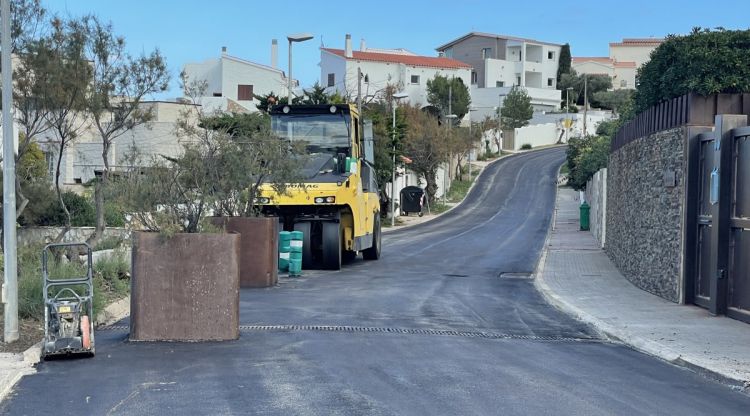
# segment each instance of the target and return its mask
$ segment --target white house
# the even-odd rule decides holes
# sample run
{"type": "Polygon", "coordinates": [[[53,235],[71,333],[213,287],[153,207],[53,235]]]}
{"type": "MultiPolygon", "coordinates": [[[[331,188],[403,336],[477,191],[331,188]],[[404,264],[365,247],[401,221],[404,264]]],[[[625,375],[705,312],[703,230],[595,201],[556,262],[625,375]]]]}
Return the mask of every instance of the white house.
{"type": "Polygon", "coordinates": [[[278,68],[277,60],[278,54],[278,46],[275,38],[272,42],[270,66],[246,60],[229,55],[223,46],[220,57],[197,63],[188,63],[184,66],[184,70],[189,80],[205,80],[208,85],[206,96],[201,98],[201,103],[210,110],[230,111],[234,112],[257,111],[258,100],[253,95],[265,95],[272,92],[280,96],[286,96],[288,89],[288,80],[284,72],[278,68]]]}
{"type": "Polygon", "coordinates": [[[538,111],[559,109],[561,93],[556,88],[556,81],[560,51],[563,45],[523,38],[478,32],[471,32],[463,36],[440,46],[435,49],[443,56],[464,62],[472,67],[471,80],[472,107],[476,108],[476,113],[472,115],[472,119],[476,120],[492,115],[512,86],[516,85],[524,87],[532,99],[532,104],[538,111]]]}
{"type": "MultiPolygon", "coordinates": [[[[482,120],[486,117],[492,118],[497,116],[497,108],[502,107],[504,101],[512,87],[508,87],[480,88],[473,84],[470,90],[472,102],[471,118],[474,122],[478,122],[482,120]]],[[[531,103],[536,113],[541,113],[559,108],[561,91],[554,89],[538,89],[525,87],[525,89],[531,99],[531,103]]]]}
{"type": "Polygon", "coordinates": [[[625,38],[620,42],[609,43],[609,57],[573,57],[571,66],[578,74],[607,74],[613,79],[613,89],[635,89],[637,84],[637,69],[645,63],[649,61],[651,52],[662,43],[663,39],[652,38],[632,39],[625,38]]]}
{"type": "Polygon", "coordinates": [[[358,87],[357,73],[359,68],[362,74],[362,95],[366,101],[371,98],[378,98],[388,85],[393,85],[408,94],[408,103],[427,106],[427,81],[438,75],[460,78],[468,85],[471,74],[471,66],[462,62],[444,57],[430,57],[417,55],[404,49],[368,49],[362,40],[359,51],[352,51],[351,36],[347,34],[344,49],[321,48],[321,85],[327,88],[328,92],[337,92],[351,98],[356,98],[358,87]]]}
{"type": "MultiPolygon", "coordinates": [[[[180,102],[152,101],[142,103],[143,108],[150,108],[154,116],[153,120],[147,125],[140,125],[116,138],[110,148],[108,163],[112,171],[122,170],[130,166],[129,160],[135,149],[139,157],[139,165],[148,165],[152,157],[177,156],[182,152],[181,140],[185,140],[176,133],[176,123],[186,109],[196,108],[194,105],[180,102]]],[[[103,169],[101,140],[95,127],[90,126],[64,150],[61,165],[61,182],[67,189],[80,190],[80,186],[95,178],[103,169]]],[[[59,141],[50,129],[37,139],[47,159],[50,177],[54,180],[54,176],[59,146],[59,141]]]]}

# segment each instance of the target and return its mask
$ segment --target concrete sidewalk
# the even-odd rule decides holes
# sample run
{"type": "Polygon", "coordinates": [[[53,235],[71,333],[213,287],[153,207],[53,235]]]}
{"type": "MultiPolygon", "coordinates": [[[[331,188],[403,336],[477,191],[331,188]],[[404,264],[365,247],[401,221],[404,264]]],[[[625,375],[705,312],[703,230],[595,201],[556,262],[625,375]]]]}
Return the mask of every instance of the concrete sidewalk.
{"type": "Polygon", "coordinates": [[[536,285],[549,301],[561,309],[592,325],[605,335],[622,342],[642,352],[661,358],[674,364],[690,368],[709,377],[747,391],[750,387],[750,325],[724,317],[711,316],[706,310],[692,305],[679,305],[653,295],[634,286],[623,276],[599,247],[591,233],[579,231],[577,192],[567,188],[558,188],[555,219],[537,272],[536,285]]]}

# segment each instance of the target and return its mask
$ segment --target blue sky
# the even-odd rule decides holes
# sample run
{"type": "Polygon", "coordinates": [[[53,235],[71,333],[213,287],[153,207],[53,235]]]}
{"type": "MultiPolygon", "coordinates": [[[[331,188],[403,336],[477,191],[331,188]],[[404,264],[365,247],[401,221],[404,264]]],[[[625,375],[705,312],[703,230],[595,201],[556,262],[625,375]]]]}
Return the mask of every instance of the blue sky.
{"type": "Polygon", "coordinates": [[[269,65],[271,38],[279,38],[279,66],[287,69],[287,33],[312,32],[316,39],[294,46],[294,75],[305,86],[312,85],[319,77],[319,46],[343,48],[345,33],[351,33],[355,50],[363,37],[369,47],[392,48],[403,47],[419,54],[435,56],[435,47],[472,31],[497,33],[560,43],[570,42],[573,56],[607,56],[609,42],[626,37],[660,37],[672,33],[687,33],[693,26],[747,29],[750,25],[750,0],[626,0],[617,2],[580,0],[575,1],[437,0],[315,1],[160,0],[43,0],[46,7],[60,14],[75,16],[92,13],[112,22],[117,33],[125,37],[129,51],[135,55],[158,47],[164,54],[175,79],[169,92],[160,98],[179,96],[176,76],[185,63],[217,57],[222,46],[227,46],[231,55],[269,65]]]}

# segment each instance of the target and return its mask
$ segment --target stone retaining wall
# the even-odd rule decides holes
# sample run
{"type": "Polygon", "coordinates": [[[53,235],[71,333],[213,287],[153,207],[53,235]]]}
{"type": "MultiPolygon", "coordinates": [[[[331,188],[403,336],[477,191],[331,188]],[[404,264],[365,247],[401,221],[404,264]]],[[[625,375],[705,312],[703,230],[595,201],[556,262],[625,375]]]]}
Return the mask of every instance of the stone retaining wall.
{"type": "Polygon", "coordinates": [[[685,153],[688,130],[685,126],[655,133],[635,140],[621,147],[610,155],[608,170],[606,230],[606,249],[609,256],[625,276],[638,287],[674,302],[682,302],[684,214],[686,163],[685,153]]]}

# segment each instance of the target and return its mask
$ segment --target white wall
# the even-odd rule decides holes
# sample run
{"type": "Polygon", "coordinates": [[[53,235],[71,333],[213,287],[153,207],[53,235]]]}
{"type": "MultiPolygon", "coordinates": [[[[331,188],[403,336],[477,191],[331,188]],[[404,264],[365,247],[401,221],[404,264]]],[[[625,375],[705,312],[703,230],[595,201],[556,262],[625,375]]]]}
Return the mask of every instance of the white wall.
{"type": "MultiPolygon", "coordinates": [[[[183,104],[168,102],[149,102],[142,105],[153,108],[156,119],[147,125],[141,125],[115,139],[110,147],[109,158],[110,167],[114,170],[121,169],[127,165],[127,158],[132,152],[133,147],[137,148],[141,165],[149,165],[153,157],[170,156],[178,156],[182,151],[181,138],[176,134],[175,123],[180,116],[180,111],[188,107],[183,104]]],[[[90,127],[64,150],[61,168],[61,183],[68,186],[78,183],[86,183],[95,177],[95,171],[101,171],[103,167],[102,156],[102,146],[99,134],[94,127],[90,127]]],[[[57,140],[52,132],[48,131],[45,135],[41,136],[39,141],[44,151],[54,155],[58,155],[57,140]]]]}
{"type": "MultiPolygon", "coordinates": [[[[613,115],[611,111],[589,110],[586,119],[586,131],[587,135],[594,135],[597,127],[602,121],[613,119],[613,115]]],[[[583,126],[584,114],[582,110],[578,113],[569,115],[574,121],[573,127],[570,130],[569,135],[572,137],[580,137],[583,133],[583,126]]]]}
{"type": "Polygon", "coordinates": [[[604,248],[606,241],[606,214],[607,192],[607,168],[603,168],[595,173],[593,177],[587,182],[586,189],[586,200],[590,206],[590,231],[594,236],[601,247],[604,248]]]}
{"type": "Polygon", "coordinates": [[[188,63],[184,65],[184,70],[187,75],[189,80],[205,80],[208,84],[207,95],[211,96],[215,93],[222,93],[222,81],[221,60],[216,58],[197,63],[188,63]]]}
{"type": "Polygon", "coordinates": [[[628,45],[626,46],[610,46],[609,50],[610,52],[610,58],[623,62],[635,62],[636,66],[640,66],[650,60],[650,54],[656,47],[656,45],[652,46],[638,46],[628,45]]]}
{"type": "Polygon", "coordinates": [[[523,70],[523,62],[497,59],[484,59],[485,71],[485,86],[488,88],[495,88],[498,82],[503,82],[503,87],[508,87],[519,84],[517,78],[520,77],[523,70]]]}
{"type": "MultiPolygon", "coordinates": [[[[134,146],[137,150],[143,164],[148,166],[153,157],[170,156],[178,156],[182,150],[180,139],[175,132],[175,124],[171,122],[153,122],[149,127],[139,126],[116,139],[111,146],[109,156],[110,168],[114,170],[120,169],[128,164],[127,159],[134,146]]],[[[102,153],[102,145],[93,131],[87,134],[88,140],[75,142],[65,151],[63,164],[64,168],[62,182],[67,185],[74,184],[78,182],[86,183],[95,177],[95,171],[103,169],[102,153]]]]}
{"type": "MultiPolygon", "coordinates": [[[[400,204],[400,191],[407,186],[418,186],[424,189],[427,183],[413,172],[407,169],[399,168],[396,180],[396,185],[395,189],[396,193],[396,215],[401,215],[401,211],[398,207],[400,204]]],[[[436,198],[442,198],[444,188],[443,181],[443,177],[444,169],[440,168],[437,173],[437,180],[438,188],[436,194],[436,198]]],[[[391,195],[391,184],[390,181],[385,184],[379,184],[382,190],[390,197],[391,195]]],[[[427,206],[424,207],[425,213],[427,210],[427,206]]]]}
{"type": "MultiPolygon", "coordinates": [[[[275,70],[269,67],[258,66],[226,55],[222,57],[222,92],[224,97],[237,101],[238,100],[238,85],[242,84],[253,85],[253,93],[257,95],[264,95],[273,92],[282,96],[287,93],[287,81],[280,70],[275,70]]],[[[256,111],[256,105],[259,101],[254,99],[251,101],[238,101],[242,105],[249,108],[252,111],[256,111]]]]}
{"type": "Polygon", "coordinates": [[[531,144],[533,149],[540,146],[555,144],[558,140],[560,128],[557,124],[553,123],[545,123],[547,124],[530,125],[515,130],[515,143],[514,150],[519,150],[523,144],[531,144]]]}
{"type": "MultiPolygon", "coordinates": [[[[327,88],[329,92],[336,91],[344,95],[348,95],[348,89],[349,87],[346,83],[347,74],[346,61],[345,59],[322,49],[321,50],[321,55],[320,66],[321,70],[320,81],[320,85],[327,88]],[[334,73],[334,86],[328,87],[328,73],[334,73]]],[[[378,85],[383,81],[376,77],[377,81],[376,82],[378,85]]],[[[353,86],[356,94],[356,82],[353,86]]],[[[351,82],[356,79],[356,68],[354,78],[351,82]]]]}
{"type": "Polygon", "coordinates": [[[613,66],[614,65],[591,61],[584,61],[582,62],[572,63],[571,68],[579,74],[606,74],[612,77],[616,74],[613,66]]]}
{"type": "MultiPolygon", "coordinates": [[[[510,92],[511,87],[479,88],[473,85],[470,91],[472,100],[471,106],[476,110],[472,112],[471,118],[476,122],[480,122],[486,117],[496,118],[496,109],[501,106],[505,96],[510,92]]],[[[532,106],[537,110],[551,110],[558,109],[561,101],[561,91],[549,88],[526,88],[527,93],[529,94],[532,100],[532,106]]]]}
{"type": "Polygon", "coordinates": [[[615,74],[613,78],[613,89],[636,89],[635,80],[637,72],[637,68],[615,67],[614,70],[615,74]],[[626,85],[622,87],[621,81],[625,79],[626,85]]]}

